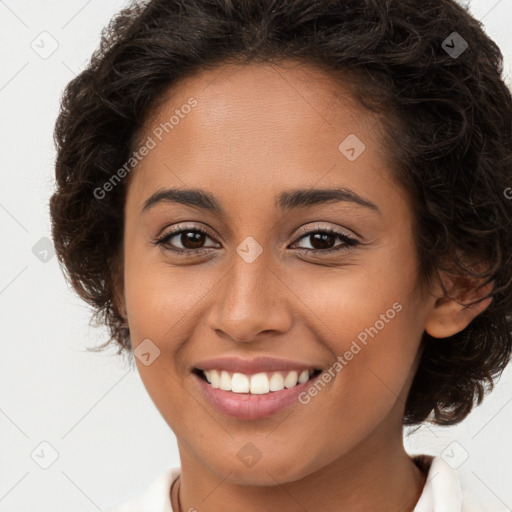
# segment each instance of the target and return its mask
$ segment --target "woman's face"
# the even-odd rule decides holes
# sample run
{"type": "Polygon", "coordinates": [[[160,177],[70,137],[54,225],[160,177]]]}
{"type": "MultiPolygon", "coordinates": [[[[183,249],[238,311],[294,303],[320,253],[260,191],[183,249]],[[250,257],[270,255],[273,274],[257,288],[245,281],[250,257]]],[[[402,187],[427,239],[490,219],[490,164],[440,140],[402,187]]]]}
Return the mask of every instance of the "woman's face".
{"type": "Polygon", "coordinates": [[[263,485],[300,479],[344,456],[365,450],[368,456],[401,442],[401,425],[407,393],[416,366],[419,345],[432,299],[418,287],[418,261],[413,239],[413,215],[405,191],[392,180],[376,118],[355,103],[348,93],[314,68],[252,64],[244,67],[226,66],[185,80],[172,90],[155,116],[146,122],[138,162],[130,176],[126,202],[124,242],[124,301],[139,373],[152,400],[177,437],[182,466],[197,464],[233,482],[263,485]],[[279,369],[291,388],[266,393],[266,378],[256,376],[251,396],[212,387],[193,370],[218,357],[253,361],[261,356],[279,360],[275,366],[238,367],[215,361],[212,368],[246,375],[232,379],[238,391],[261,369],[278,388],[284,382],[272,375],[279,369]],[[288,374],[294,368],[324,370],[321,375],[295,389],[288,374]],[[202,195],[154,194],[168,189],[201,191],[202,195]],[[172,231],[185,231],[156,244],[172,231]]]}

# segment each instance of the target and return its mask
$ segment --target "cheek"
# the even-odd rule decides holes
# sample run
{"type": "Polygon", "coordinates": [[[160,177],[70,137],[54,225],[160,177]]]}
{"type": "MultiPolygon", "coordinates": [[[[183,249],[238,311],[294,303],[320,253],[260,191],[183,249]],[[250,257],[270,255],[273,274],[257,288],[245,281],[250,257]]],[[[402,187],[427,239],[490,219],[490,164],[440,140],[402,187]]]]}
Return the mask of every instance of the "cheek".
{"type": "Polygon", "coordinates": [[[421,307],[421,296],[413,291],[417,279],[413,248],[409,250],[399,250],[382,251],[371,265],[356,265],[328,273],[323,278],[317,270],[316,278],[304,279],[297,292],[304,300],[309,310],[315,312],[315,319],[308,322],[309,326],[315,329],[316,338],[322,341],[333,355],[332,371],[336,375],[332,389],[336,394],[335,402],[344,404],[343,411],[339,410],[339,417],[346,425],[347,417],[364,415],[373,416],[374,420],[387,414],[396,401],[414,370],[415,360],[423,331],[421,307]],[[365,404],[365,413],[361,409],[360,404],[365,404]],[[333,366],[337,356],[338,364],[333,366]]]}
{"type": "Polygon", "coordinates": [[[126,257],[125,288],[127,310],[134,346],[142,339],[147,338],[160,340],[162,346],[165,339],[165,349],[173,349],[169,343],[174,339],[180,340],[179,331],[194,320],[198,305],[211,286],[205,278],[206,274],[197,267],[189,267],[173,268],[164,262],[162,257],[133,257],[126,257]]]}
{"type": "Polygon", "coordinates": [[[200,281],[190,277],[191,271],[178,271],[160,263],[150,263],[149,258],[128,257],[126,261],[125,286],[126,304],[132,341],[137,369],[144,386],[155,405],[172,429],[177,428],[174,422],[179,421],[180,411],[186,410],[188,399],[182,388],[184,372],[178,368],[180,361],[180,347],[186,344],[191,332],[190,326],[199,321],[196,317],[197,304],[202,296],[199,286],[200,281]],[[158,347],[158,356],[148,366],[137,356],[137,346],[148,339],[158,347]]]}
{"type": "MultiPolygon", "coordinates": [[[[368,437],[377,425],[388,424],[386,428],[401,423],[407,397],[407,393],[415,370],[415,362],[421,333],[415,326],[414,318],[402,302],[402,309],[386,324],[384,320],[370,321],[353,331],[352,335],[345,339],[339,345],[338,353],[342,358],[335,370],[339,370],[336,374],[331,398],[332,405],[329,409],[332,413],[330,420],[338,430],[341,438],[356,443],[358,439],[368,437]]],[[[342,451],[347,448],[341,440],[338,448],[342,451]]],[[[377,308],[377,311],[394,311],[393,309],[377,308]]]]}

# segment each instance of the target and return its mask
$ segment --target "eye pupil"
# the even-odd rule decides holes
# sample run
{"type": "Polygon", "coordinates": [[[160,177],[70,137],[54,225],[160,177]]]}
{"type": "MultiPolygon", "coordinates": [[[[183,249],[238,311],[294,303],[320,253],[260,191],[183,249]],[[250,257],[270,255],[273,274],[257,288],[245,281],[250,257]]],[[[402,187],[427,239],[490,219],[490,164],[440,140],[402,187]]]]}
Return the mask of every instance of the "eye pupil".
{"type": "Polygon", "coordinates": [[[186,231],[181,234],[181,242],[185,248],[190,249],[195,249],[200,248],[204,241],[205,234],[200,232],[190,231],[186,231]]]}
{"type": "Polygon", "coordinates": [[[335,239],[334,235],[326,233],[317,233],[310,235],[312,241],[311,245],[316,249],[323,249],[330,248],[332,243],[335,239]]]}

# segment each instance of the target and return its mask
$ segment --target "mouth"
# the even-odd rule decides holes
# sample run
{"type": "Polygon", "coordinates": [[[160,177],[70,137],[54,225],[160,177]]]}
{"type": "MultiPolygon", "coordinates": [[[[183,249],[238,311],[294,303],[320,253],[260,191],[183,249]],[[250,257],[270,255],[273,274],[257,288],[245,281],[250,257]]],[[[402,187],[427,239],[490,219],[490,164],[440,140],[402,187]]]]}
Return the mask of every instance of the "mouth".
{"type": "Polygon", "coordinates": [[[319,369],[293,370],[262,372],[249,374],[216,369],[204,370],[195,367],[192,372],[212,388],[217,389],[235,394],[250,395],[264,395],[277,393],[286,389],[290,389],[304,384],[318,376],[323,371],[319,369]]]}
{"type": "MultiPolygon", "coordinates": [[[[290,407],[303,407],[299,399],[309,386],[313,386],[323,371],[319,369],[279,370],[267,372],[249,373],[240,373],[223,370],[194,368],[192,374],[204,399],[221,414],[240,420],[263,420],[281,412],[290,407]]],[[[304,407],[302,411],[311,410],[304,407]]]]}

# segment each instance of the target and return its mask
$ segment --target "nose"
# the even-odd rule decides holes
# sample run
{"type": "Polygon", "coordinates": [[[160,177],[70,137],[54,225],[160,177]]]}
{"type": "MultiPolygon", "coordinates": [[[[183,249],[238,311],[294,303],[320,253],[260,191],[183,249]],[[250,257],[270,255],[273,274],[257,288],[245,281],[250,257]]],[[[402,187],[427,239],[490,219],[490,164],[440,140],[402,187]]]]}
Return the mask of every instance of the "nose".
{"type": "Polygon", "coordinates": [[[217,286],[212,299],[212,305],[207,314],[206,324],[220,336],[228,337],[237,342],[245,343],[258,341],[284,333],[291,327],[293,319],[291,311],[290,296],[294,296],[286,284],[268,264],[267,260],[261,256],[254,261],[249,263],[242,258],[237,256],[232,267],[217,286]]]}

